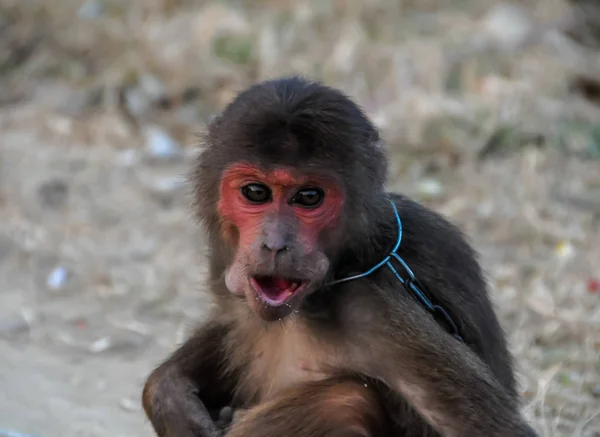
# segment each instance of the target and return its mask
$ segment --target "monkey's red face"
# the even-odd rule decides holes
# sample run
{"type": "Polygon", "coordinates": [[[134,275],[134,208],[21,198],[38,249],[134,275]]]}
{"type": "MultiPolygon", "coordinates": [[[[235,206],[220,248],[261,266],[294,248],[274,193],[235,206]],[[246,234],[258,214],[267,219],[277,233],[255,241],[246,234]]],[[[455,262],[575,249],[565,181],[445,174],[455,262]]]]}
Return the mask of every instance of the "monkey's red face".
{"type": "Polygon", "coordinates": [[[343,190],[334,178],[322,175],[300,174],[281,168],[267,173],[250,164],[238,163],[228,167],[220,181],[220,198],[217,209],[222,221],[221,230],[224,240],[235,249],[234,261],[226,270],[226,285],[233,294],[246,297],[252,308],[266,321],[285,317],[300,306],[302,299],[317,287],[328,271],[329,261],[324,251],[322,237],[338,223],[343,201],[343,190]]]}

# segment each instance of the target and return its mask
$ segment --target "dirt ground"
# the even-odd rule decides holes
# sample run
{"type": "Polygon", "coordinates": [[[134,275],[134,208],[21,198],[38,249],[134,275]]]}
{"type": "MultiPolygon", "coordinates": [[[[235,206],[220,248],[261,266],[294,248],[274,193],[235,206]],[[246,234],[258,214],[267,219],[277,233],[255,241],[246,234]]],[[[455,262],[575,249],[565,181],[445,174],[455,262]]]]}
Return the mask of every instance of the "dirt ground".
{"type": "Polygon", "coordinates": [[[600,436],[600,110],[593,101],[569,93],[570,79],[600,70],[600,54],[551,31],[531,46],[493,51],[477,44],[441,76],[447,42],[458,54],[462,39],[476,32],[509,46],[540,23],[556,23],[549,9],[536,2],[523,2],[534,19],[519,26],[515,14],[499,36],[492,12],[497,2],[483,2],[459,10],[448,3],[441,12],[432,12],[428,2],[407,2],[402,10],[385,1],[332,3],[314,16],[308,0],[289,6],[276,1],[255,2],[244,8],[232,2],[176,2],[132,2],[125,19],[111,8],[104,19],[89,1],[83,13],[73,1],[53,1],[63,12],[1,1],[0,152],[0,437],[22,434],[40,437],[152,436],[140,406],[141,387],[148,372],[176,346],[211,307],[202,290],[204,237],[193,220],[186,175],[198,151],[195,136],[237,90],[256,80],[292,72],[312,75],[350,93],[380,125],[391,157],[390,189],[403,191],[448,216],[470,236],[489,278],[494,301],[516,359],[525,413],[543,436],[600,436]],[[152,127],[160,126],[179,146],[167,157],[151,144],[166,144],[152,127]],[[240,34],[258,48],[247,55],[240,34]],[[9,56],[32,46],[23,59],[9,56]],[[269,3],[269,13],[254,8],[269,3]],[[9,24],[18,15],[19,27],[9,24]]]}

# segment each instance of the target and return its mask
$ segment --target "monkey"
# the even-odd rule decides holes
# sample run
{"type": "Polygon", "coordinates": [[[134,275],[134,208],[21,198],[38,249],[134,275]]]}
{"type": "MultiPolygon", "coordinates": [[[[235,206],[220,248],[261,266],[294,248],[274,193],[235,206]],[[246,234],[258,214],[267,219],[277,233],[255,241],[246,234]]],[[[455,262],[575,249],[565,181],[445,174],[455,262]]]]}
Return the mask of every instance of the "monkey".
{"type": "Polygon", "coordinates": [[[400,193],[387,192],[388,160],[380,132],[359,105],[340,90],[306,77],[288,76],[259,81],[238,94],[210,124],[202,138],[203,149],[191,174],[194,192],[193,208],[207,236],[209,270],[206,285],[216,305],[194,333],[147,377],[141,399],[146,415],[158,437],[259,437],[276,436],[313,437],[394,437],[533,437],[537,435],[521,413],[511,356],[504,333],[492,305],[487,283],[475,251],[461,230],[440,214],[400,193]]]}

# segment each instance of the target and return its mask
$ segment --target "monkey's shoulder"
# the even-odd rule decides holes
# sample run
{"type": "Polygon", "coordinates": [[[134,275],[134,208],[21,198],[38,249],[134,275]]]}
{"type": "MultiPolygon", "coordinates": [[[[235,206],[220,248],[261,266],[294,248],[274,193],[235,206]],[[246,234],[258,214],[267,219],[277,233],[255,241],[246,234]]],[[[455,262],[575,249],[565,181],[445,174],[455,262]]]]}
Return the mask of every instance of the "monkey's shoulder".
{"type": "Polygon", "coordinates": [[[440,268],[458,269],[462,271],[471,270],[478,275],[480,268],[477,253],[474,249],[468,237],[458,225],[437,211],[406,196],[390,192],[389,196],[396,205],[402,224],[402,239],[400,250],[409,258],[425,266],[430,265],[435,265],[440,268]]]}
{"type": "Polygon", "coordinates": [[[396,193],[389,193],[389,197],[395,204],[401,219],[404,237],[409,238],[414,238],[420,236],[430,241],[436,239],[451,245],[465,246],[470,249],[470,244],[465,234],[456,222],[452,221],[441,213],[404,195],[396,193]]]}

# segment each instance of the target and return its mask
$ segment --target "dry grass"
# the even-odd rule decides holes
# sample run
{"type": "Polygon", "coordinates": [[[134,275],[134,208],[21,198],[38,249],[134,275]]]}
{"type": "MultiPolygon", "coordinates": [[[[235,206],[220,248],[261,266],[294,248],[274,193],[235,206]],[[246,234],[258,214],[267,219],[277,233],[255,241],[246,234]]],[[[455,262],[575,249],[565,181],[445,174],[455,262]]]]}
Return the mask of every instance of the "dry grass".
{"type": "MultiPolygon", "coordinates": [[[[175,200],[170,204],[146,182],[185,171],[190,161],[160,167],[141,159],[130,166],[118,164],[131,149],[142,155],[140,130],[146,123],[160,123],[192,151],[193,134],[240,89],[260,79],[293,73],[309,75],[343,89],[360,103],[381,127],[392,158],[390,186],[422,200],[464,227],[481,253],[497,306],[517,360],[527,414],[544,436],[600,436],[600,292],[593,293],[593,279],[600,280],[600,109],[568,92],[570,78],[579,73],[599,74],[600,53],[574,44],[556,28],[565,24],[568,9],[561,0],[521,1],[530,18],[522,27],[532,33],[525,42],[514,19],[499,32],[486,20],[494,0],[299,1],[198,2],[170,0],[107,2],[107,11],[92,21],[77,17],[78,0],[31,2],[1,0],[0,59],[3,146],[0,150],[0,225],[15,248],[0,267],[7,291],[0,294],[0,320],[26,309],[37,314],[25,342],[46,344],[41,353],[73,354],[72,349],[114,329],[116,317],[135,324],[144,339],[164,347],[151,358],[156,359],[174,344],[176,328],[201,313],[193,285],[199,274],[188,269],[195,248],[190,244],[189,211],[180,191],[170,194],[175,200]],[[144,74],[160,79],[174,109],[131,112],[120,101],[124,88],[133,89],[144,74]],[[71,171],[68,210],[49,213],[35,199],[37,186],[52,177],[63,177],[71,171]],[[59,263],[74,265],[76,285],[87,292],[40,296],[48,266],[59,263]],[[82,318],[97,323],[80,339],[69,323],[82,318]],[[176,97],[193,87],[199,91],[187,104],[176,97]],[[24,278],[42,275],[36,283],[24,278]]],[[[56,428],[68,436],[75,428],[62,424],[56,428]]],[[[141,360],[151,360],[139,349],[141,360]]]]}

